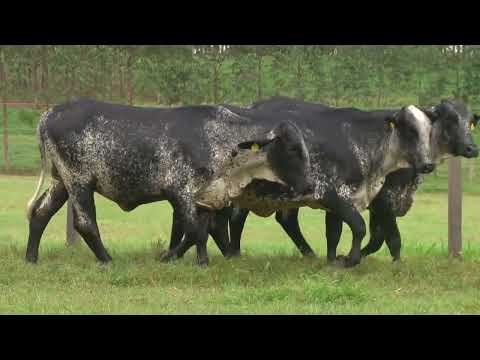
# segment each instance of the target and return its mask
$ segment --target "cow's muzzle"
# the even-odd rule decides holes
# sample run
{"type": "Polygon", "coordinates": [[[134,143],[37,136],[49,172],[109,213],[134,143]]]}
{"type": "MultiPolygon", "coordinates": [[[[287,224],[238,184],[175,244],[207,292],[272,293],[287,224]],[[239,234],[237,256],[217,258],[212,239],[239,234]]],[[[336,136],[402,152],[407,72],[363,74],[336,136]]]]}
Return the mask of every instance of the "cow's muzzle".
{"type": "Polygon", "coordinates": [[[418,170],[419,173],[427,174],[433,172],[433,171],[435,168],[435,164],[433,163],[427,163],[420,167],[418,170]]]}
{"type": "Polygon", "coordinates": [[[467,158],[475,158],[479,156],[479,151],[477,145],[476,145],[472,143],[470,144],[464,144],[460,145],[457,147],[456,156],[461,156],[467,158]]]}

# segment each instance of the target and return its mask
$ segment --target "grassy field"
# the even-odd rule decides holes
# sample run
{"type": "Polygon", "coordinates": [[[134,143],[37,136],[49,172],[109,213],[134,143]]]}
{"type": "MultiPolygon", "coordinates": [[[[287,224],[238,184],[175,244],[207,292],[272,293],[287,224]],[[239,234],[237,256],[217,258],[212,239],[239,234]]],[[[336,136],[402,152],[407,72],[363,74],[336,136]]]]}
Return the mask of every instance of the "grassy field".
{"type": "MultiPolygon", "coordinates": [[[[424,193],[417,196],[415,205],[410,213],[399,221],[403,237],[403,263],[392,264],[386,248],[366,259],[358,267],[347,269],[327,265],[325,260],[324,213],[302,208],[299,219],[305,236],[319,255],[319,259],[302,259],[291,242],[272,218],[249,217],[245,227],[241,259],[225,260],[209,240],[210,266],[204,270],[195,266],[194,248],[181,260],[168,264],[159,263],[156,258],[170,236],[171,210],[167,203],[157,203],[143,206],[130,213],[124,213],[111,202],[97,195],[98,221],[103,240],[115,260],[107,266],[100,265],[82,241],[72,247],[65,247],[65,207],[52,219],[42,239],[39,263],[33,266],[24,262],[28,226],[25,217],[25,204],[33,192],[37,178],[0,175],[0,314],[379,314],[480,314],[480,236],[477,223],[480,196],[470,194],[464,196],[464,261],[447,259],[447,196],[442,193],[424,193]]],[[[340,253],[348,252],[351,241],[351,232],[345,229],[340,245],[340,253]]]]}

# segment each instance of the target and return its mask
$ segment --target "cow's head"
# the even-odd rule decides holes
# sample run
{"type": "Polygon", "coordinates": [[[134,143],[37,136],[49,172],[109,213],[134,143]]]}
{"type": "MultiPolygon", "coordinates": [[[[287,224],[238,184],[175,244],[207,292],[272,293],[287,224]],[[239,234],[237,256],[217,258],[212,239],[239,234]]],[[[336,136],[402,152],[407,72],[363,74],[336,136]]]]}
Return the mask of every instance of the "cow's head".
{"type": "Polygon", "coordinates": [[[437,156],[441,157],[442,155],[449,154],[455,156],[462,156],[468,158],[473,158],[479,156],[479,150],[473,139],[471,132],[476,126],[480,117],[472,113],[465,104],[459,101],[451,100],[443,100],[440,104],[432,108],[424,109],[424,111],[435,123],[432,133],[432,145],[437,147],[437,156]]]}
{"type": "Polygon", "coordinates": [[[294,189],[297,193],[304,194],[312,190],[309,173],[310,169],[310,160],[308,151],[305,144],[303,136],[300,129],[293,123],[289,121],[284,121],[264,135],[246,142],[239,144],[239,148],[257,148],[267,152],[267,161],[273,172],[283,181],[294,189]]]}
{"type": "Polygon", "coordinates": [[[435,167],[432,157],[430,141],[432,122],[426,114],[413,105],[401,109],[390,118],[385,119],[394,130],[398,143],[398,150],[404,160],[419,173],[429,173],[433,171],[435,167]]]}

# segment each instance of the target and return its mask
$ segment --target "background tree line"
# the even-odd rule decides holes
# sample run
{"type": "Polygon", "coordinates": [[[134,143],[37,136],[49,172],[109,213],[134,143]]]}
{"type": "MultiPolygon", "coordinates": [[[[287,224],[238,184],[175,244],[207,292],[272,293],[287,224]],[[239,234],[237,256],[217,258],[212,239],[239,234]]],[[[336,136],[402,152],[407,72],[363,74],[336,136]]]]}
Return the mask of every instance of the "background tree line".
{"type": "Polygon", "coordinates": [[[475,101],[480,93],[480,47],[475,45],[389,46],[363,46],[297,45],[293,46],[217,45],[164,46],[50,45],[22,46],[0,46],[0,80],[2,84],[2,94],[5,100],[25,100],[48,104],[61,102],[76,96],[88,96],[103,100],[125,103],[171,105],[209,103],[229,103],[244,104],[274,95],[283,95],[340,106],[345,105],[373,108],[413,103],[421,105],[438,102],[441,97],[456,97],[470,103],[475,101]]]}
{"type": "MultiPolygon", "coordinates": [[[[38,159],[34,136],[40,110],[79,96],[86,96],[111,102],[140,105],[166,106],[227,103],[241,105],[276,95],[283,95],[334,106],[352,106],[366,109],[396,107],[410,104],[431,105],[438,103],[442,98],[455,98],[463,100],[475,111],[480,112],[480,45],[414,45],[408,46],[386,45],[175,45],[0,45],[0,100],[2,104],[0,134],[3,140],[0,167],[7,170],[14,168],[36,169],[38,159]],[[32,103],[37,112],[18,111],[4,104],[16,101],[32,103]]],[[[475,170],[472,161],[468,176],[473,179],[475,170]]]]}

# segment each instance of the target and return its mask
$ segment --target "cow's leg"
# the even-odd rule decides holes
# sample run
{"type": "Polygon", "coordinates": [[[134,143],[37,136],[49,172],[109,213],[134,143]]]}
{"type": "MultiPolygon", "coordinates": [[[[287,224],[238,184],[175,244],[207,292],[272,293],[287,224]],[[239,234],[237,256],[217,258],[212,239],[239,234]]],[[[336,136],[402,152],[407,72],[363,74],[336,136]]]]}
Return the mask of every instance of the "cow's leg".
{"type": "Polygon", "coordinates": [[[230,257],[231,252],[230,249],[230,242],[228,230],[228,222],[229,218],[228,214],[223,211],[216,211],[213,217],[212,222],[209,227],[209,231],[214,241],[224,257],[230,257]]]}
{"type": "MultiPolygon", "coordinates": [[[[230,248],[228,230],[228,217],[227,217],[219,212],[216,212],[210,224],[209,228],[209,232],[223,256],[228,257],[230,256],[230,248]]],[[[195,240],[191,237],[184,239],[177,247],[172,250],[171,256],[164,260],[168,260],[174,257],[179,258],[183,257],[186,252],[195,244],[195,240]]]]}
{"type": "Polygon", "coordinates": [[[299,209],[297,208],[295,209],[283,210],[277,211],[275,217],[276,221],[280,224],[286,233],[287,233],[303,256],[316,257],[314,252],[306,241],[299,227],[298,218],[299,209]]]}
{"type": "Polygon", "coordinates": [[[160,261],[162,262],[166,262],[177,259],[182,257],[189,248],[195,244],[195,240],[191,237],[187,238],[186,229],[190,226],[186,217],[186,212],[185,201],[178,200],[177,197],[172,196],[170,202],[174,210],[173,214],[171,242],[170,243],[169,250],[161,256],[160,261]]]}
{"type": "MultiPolygon", "coordinates": [[[[186,233],[184,242],[192,241],[196,244],[197,252],[197,264],[201,266],[207,266],[209,261],[206,244],[208,239],[208,225],[212,216],[215,216],[209,211],[198,211],[197,214],[196,219],[192,219],[192,225],[186,233]]],[[[180,244],[180,248],[183,246],[180,244]]]]}
{"type": "Polygon", "coordinates": [[[361,251],[361,256],[364,257],[376,252],[380,249],[382,245],[385,238],[384,232],[382,228],[384,226],[380,219],[380,215],[376,212],[370,210],[370,220],[369,224],[370,234],[370,238],[369,242],[361,251]]]}
{"type": "Polygon", "coordinates": [[[238,208],[234,208],[229,222],[230,226],[230,238],[231,256],[240,256],[240,243],[243,230],[246,219],[249,213],[249,210],[245,209],[238,208]]]}
{"type": "Polygon", "coordinates": [[[69,193],[73,205],[74,225],[75,230],[80,234],[88,246],[96,256],[98,260],[104,263],[111,261],[112,259],[105,248],[101,240],[96,220],[96,210],[94,200],[94,195],[93,191],[85,187],[75,186],[69,193]]]}
{"type": "Polygon", "coordinates": [[[348,255],[343,259],[345,267],[351,267],[356,265],[360,263],[361,259],[360,253],[361,247],[361,243],[366,234],[366,226],[364,221],[362,217],[358,211],[353,207],[349,204],[343,201],[338,201],[335,207],[332,207],[340,218],[342,219],[342,221],[348,224],[351,230],[352,234],[352,246],[350,251],[348,255]]]}
{"type": "Polygon", "coordinates": [[[343,226],[343,222],[341,218],[336,214],[331,212],[327,212],[325,216],[325,221],[327,244],[327,262],[331,263],[335,262],[337,258],[336,253],[337,248],[340,240],[343,226]]]}
{"type": "Polygon", "coordinates": [[[177,247],[180,243],[184,234],[184,231],[180,214],[174,208],[172,219],[172,224],[171,237],[169,246],[169,250],[171,250],[177,247]]]}
{"type": "Polygon", "coordinates": [[[177,247],[174,248],[162,256],[161,261],[164,262],[168,262],[168,261],[177,259],[182,258],[187,251],[193,246],[195,245],[195,238],[191,236],[187,236],[187,234],[185,234],[185,236],[177,247]]]}
{"type": "Polygon", "coordinates": [[[68,194],[64,185],[60,180],[52,179],[50,188],[45,191],[36,201],[34,205],[29,223],[29,235],[26,254],[26,261],[34,263],[38,260],[38,255],[40,240],[45,229],[52,216],[61,208],[68,198],[68,194]]]}
{"type": "Polygon", "coordinates": [[[208,238],[208,226],[214,213],[210,211],[197,210],[194,201],[187,198],[183,199],[178,197],[178,200],[173,202],[181,219],[181,224],[185,232],[185,237],[178,246],[164,254],[160,259],[163,263],[180,257],[195,243],[197,247],[197,261],[199,265],[208,265],[208,256],[206,246],[208,238]]]}
{"type": "Polygon", "coordinates": [[[401,238],[395,215],[386,216],[383,222],[386,235],[385,239],[391,255],[394,262],[400,260],[401,242],[401,238]]]}

